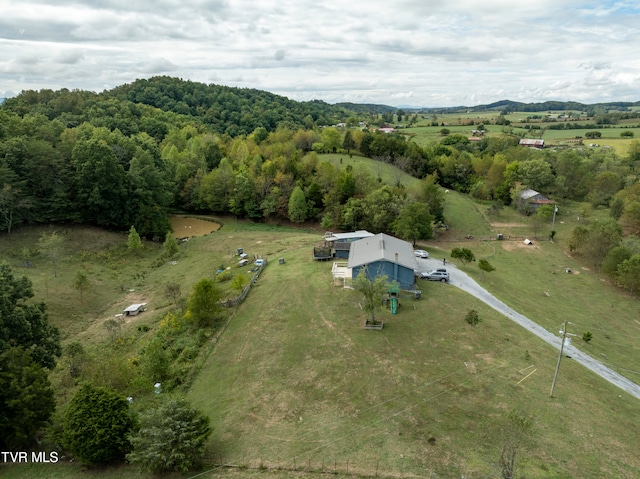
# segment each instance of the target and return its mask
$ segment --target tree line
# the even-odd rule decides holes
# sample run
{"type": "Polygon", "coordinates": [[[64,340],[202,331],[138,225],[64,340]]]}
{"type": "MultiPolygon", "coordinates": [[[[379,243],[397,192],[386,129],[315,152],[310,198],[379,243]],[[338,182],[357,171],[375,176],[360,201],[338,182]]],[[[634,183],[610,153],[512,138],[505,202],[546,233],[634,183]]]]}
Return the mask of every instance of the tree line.
{"type": "Polygon", "coordinates": [[[640,159],[640,144],[634,139],[625,158],[605,149],[536,150],[519,147],[518,138],[505,126],[502,134],[471,142],[466,134],[454,133],[420,146],[408,135],[382,133],[359,124],[380,121],[380,114],[356,112],[316,102],[300,104],[263,92],[207,85],[165,77],[135,82],[100,94],[71,90],[26,92],[0,105],[0,228],[9,232],[20,223],[82,222],[127,231],[132,225],[143,237],[163,239],[170,228],[166,214],[171,210],[232,215],[258,221],[281,219],[296,222],[315,221],[330,229],[363,229],[400,235],[404,230],[406,239],[428,239],[430,231],[419,231],[411,221],[419,211],[421,222],[429,215],[436,223],[444,221],[441,186],[503,205],[511,204],[515,188],[529,187],[559,201],[568,200],[590,203],[594,208],[611,207],[626,236],[638,232],[640,225],[635,189],[640,159]],[[388,164],[422,180],[420,188],[408,189],[398,176],[393,184],[382,184],[381,169],[374,173],[348,160],[357,154],[388,164]],[[346,164],[337,165],[324,160],[323,153],[342,154],[346,164]],[[335,121],[346,126],[336,127],[322,125],[335,121]]]}

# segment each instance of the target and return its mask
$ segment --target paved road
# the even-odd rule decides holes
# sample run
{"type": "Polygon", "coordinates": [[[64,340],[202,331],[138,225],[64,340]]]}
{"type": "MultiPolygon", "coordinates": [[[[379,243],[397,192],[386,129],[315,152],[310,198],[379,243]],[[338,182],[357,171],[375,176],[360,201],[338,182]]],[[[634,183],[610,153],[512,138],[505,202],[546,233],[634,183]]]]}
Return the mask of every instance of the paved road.
{"type": "MultiPolygon", "coordinates": [[[[559,350],[561,343],[560,337],[548,331],[528,318],[515,311],[496,298],[465,273],[456,268],[453,264],[447,262],[446,267],[450,274],[450,284],[464,290],[523,327],[554,347],[559,350]]],[[[603,378],[640,400],[640,386],[619,374],[587,354],[570,345],[564,347],[564,352],[574,360],[578,362],[603,378]]],[[[425,271],[443,267],[442,260],[434,259],[417,259],[420,271],[425,271]]]]}

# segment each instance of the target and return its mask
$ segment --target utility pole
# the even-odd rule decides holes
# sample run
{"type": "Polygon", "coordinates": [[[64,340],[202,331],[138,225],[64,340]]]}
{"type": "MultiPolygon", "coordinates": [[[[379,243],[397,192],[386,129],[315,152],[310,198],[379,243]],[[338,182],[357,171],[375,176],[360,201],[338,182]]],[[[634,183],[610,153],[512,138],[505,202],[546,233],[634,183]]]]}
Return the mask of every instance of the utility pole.
{"type": "Polygon", "coordinates": [[[562,336],[561,345],[556,368],[551,388],[550,396],[553,397],[557,378],[559,370],[561,359],[562,358],[564,345],[567,334],[567,323],[566,320],[563,324],[562,336]]]}

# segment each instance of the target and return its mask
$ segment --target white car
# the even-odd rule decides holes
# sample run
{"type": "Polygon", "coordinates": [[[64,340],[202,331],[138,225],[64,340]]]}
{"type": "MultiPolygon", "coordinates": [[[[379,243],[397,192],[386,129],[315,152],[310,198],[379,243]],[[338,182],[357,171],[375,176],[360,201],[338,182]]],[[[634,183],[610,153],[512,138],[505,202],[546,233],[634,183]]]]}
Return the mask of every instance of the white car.
{"type": "Polygon", "coordinates": [[[420,277],[431,281],[435,281],[448,282],[449,280],[449,274],[446,269],[436,269],[438,270],[433,270],[425,272],[420,273],[420,277]]]}
{"type": "Polygon", "coordinates": [[[425,258],[429,258],[429,254],[427,251],[421,250],[416,250],[415,249],[414,254],[416,257],[425,258]]]}

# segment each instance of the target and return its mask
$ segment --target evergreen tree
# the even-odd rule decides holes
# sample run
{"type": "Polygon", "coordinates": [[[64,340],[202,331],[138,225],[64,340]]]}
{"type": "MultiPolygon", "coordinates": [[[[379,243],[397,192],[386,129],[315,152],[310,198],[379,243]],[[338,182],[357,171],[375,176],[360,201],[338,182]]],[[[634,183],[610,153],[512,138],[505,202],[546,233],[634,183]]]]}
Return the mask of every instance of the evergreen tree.
{"type": "Polygon", "coordinates": [[[141,239],[134,226],[131,226],[129,232],[128,236],[127,245],[128,249],[135,254],[139,254],[143,249],[143,245],[141,239]]]}
{"type": "Polygon", "coordinates": [[[172,232],[167,232],[165,238],[163,245],[164,255],[169,258],[175,255],[178,251],[178,243],[175,237],[170,233],[172,232]]]}
{"type": "Polygon", "coordinates": [[[138,466],[143,471],[158,474],[170,471],[180,471],[185,472],[197,465],[203,456],[206,441],[212,431],[209,425],[209,418],[182,398],[168,402],[153,410],[142,415],[140,419],[140,429],[130,438],[135,450],[127,455],[127,459],[130,463],[138,466]]]}

